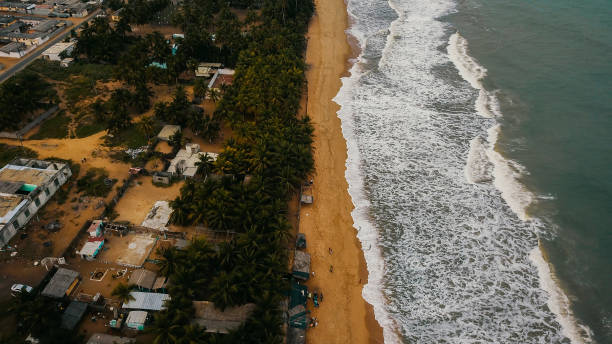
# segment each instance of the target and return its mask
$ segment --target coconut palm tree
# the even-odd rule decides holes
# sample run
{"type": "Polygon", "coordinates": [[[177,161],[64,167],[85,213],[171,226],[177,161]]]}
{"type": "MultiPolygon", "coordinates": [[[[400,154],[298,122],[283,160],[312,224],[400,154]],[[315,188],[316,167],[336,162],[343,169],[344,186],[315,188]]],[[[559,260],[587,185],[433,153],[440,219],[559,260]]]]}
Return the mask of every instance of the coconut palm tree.
{"type": "Polygon", "coordinates": [[[134,296],[131,293],[133,286],[128,286],[127,284],[121,283],[120,283],[112,290],[111,295],[118,298],[121,303],[127,303],[130,301],[135,300],[134,296]]]}
{"type": "Polygon", "coordinates": [[[152,117],[153,116],[145,116],[147,117],[142,117],[138,124],[139,129],[143,132],[147,138],[147,140],[150,140],[151,136],[154,126],[154,121],[152,117]]]}

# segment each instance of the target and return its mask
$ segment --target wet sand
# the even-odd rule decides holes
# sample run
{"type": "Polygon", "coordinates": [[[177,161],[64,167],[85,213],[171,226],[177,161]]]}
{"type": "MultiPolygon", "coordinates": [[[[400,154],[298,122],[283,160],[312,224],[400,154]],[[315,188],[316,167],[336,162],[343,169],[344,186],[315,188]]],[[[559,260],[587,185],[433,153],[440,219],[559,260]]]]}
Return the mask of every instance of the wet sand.
{"type": "Polygon", "coordinates": [[[314,152],[316,172],[312,189],[315,204],[303,206],[300,213],[300,231],[306,234],[308,245],[307,251],[311,254],[314,276],[306,283],[310,289],[318,289],[324,293],[324,301],[315,309],[310,302],[311,316],[318,318],[318,327],[308,329],[307,343],[383,343],[382,329],[374,318],[373,309],[362,297],[362,290],[368,275],[360,243],[357,238],[351,215],[353,207],[345,177],[345,164],[347,157],[346,143],[342,134],[340,121],[336,114],[339,108],[332,100],[341,86],[340,78],[347,73],[351,51],[344,31],[348,24],[345,3],[341,0],[316,0],[317,11],[310,24],[306,60],[309,67],[307,74],[308,84],[307,114],[311,117],[315,130],[314,152]]]}

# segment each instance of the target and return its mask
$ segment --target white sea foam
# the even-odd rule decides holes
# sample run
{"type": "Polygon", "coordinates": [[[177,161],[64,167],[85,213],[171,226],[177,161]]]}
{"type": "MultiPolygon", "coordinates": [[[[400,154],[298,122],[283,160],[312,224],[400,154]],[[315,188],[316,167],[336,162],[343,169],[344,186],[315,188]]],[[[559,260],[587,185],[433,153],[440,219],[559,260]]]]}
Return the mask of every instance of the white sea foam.
{"type": "Polygon", "coordinates": [[[560,286],[553,268],[544,258],[540,247],[538,246],[531,251],[529,256],[532,262],[537,268],[540,281],[540,287],[547,292],[549,296],[548,301],[549,308],[554,312],[557,317],[558,322],[562,325],[564,335],[570,339],[572,343],[583,344],[592,342],[592,331],[586,326],[579,324],[571,309],[571,302],[560,286]]]}
{"type": "MultiPolygon", "coordinates": [[[[350,115],[339,111],[339,116],[342,120],[342,131],[347,143],[347,156],[345,176],[349,186],[348,190],[355,208],[351,213],[357,232],[357,236],[361,243],[368,270],[368,281],[362,292],[364,299],[373,306],[376,319],[383,329],[384,343],[400,343],[395,332],[395,325],[385,309],[386,302],[380,288],[383,283],[385,267],[379,245],[378,230],[369,219],[370,203],[364,192],[363,177],[358,148],[354,136],[354,124],[350,115]]],[[[342,79],[343,84],[341,91],[333,100],[340,103],[344,95],[342,90],[351,90],[351,83],[355,82],[355,76],[342,79]]],[[[354,65],[351,70],[352,75],[358,75],[358,66],[354,65]]]]}
{"type": "MultiPolygon", "coordinates": [[[[480,137],[473,138],[466,166],[466,177],[471,184],[484,180],[481,175],[486,175],[487,158],[493,165],[493,177],[494,184],[506,202],[521,220],[526,221],[530,218],[526,211],[528,207],[534,200],[534,195],[518,180],[526,171],[524,167],[517,163],[505,158],[495,149],[501,127],[497,124],[488,130],[488,141],[489,147],[486,151],[486,159],[482,155],[482,142],[480,137]]],[[[578,323],[571,310],[571,302],[560,287],[554,272],[542,256],[540,248],[536,247],[529,254],[531,262],[537,267],[540,287],[548,293],[548,306],[555,315],[562,328],[564,335],[574,343],[586,343],[591,342],[591,333],[589,328],[578,323]]],[[[485,117],[501,116],[498,103],[494,93],[490,93],[484,88],[482,80],[487,74],[487,70],[476,62],[468,53],[468,42],[459,33],[455,33],[449,38],[448,51],[449,57],[463,78],[475,89],[480,91],[475,105],[476,111],[485,117]]],[[[541,195],[539,199],[553,199],[554,197],[541,195]]]]}
{"type": "Polygon", "coordinates": [[[470,183],[478,183],[487,182],[492,180],[492,167],[487,155],[487,149],[482,139],[478,136],[473,139],[470,143],[470,150],[469,150],[467,162],[465,170],[466,178],[470,183]]]}
{"type": "Polygon", "coordinates": [[[521,187],[516,178],[526,172],[517,164],[505,159],[495,150],[496,132],[488,131],[500,114],[495,92],[486,92],[481,79],[487,72],[467,55],[467,42],[456,35],[454,59],[461,58],[463,71],[477,83],[476,93],[467,83],[448,79],[451,57],[438,48],[448,40],[450,27],[436,19],[454,10],[451,0],[391,0],[389,4],[367,0],[348,0],[348,9],[353,18],[348,32],[358,39],[363,51],[334,100],[342,107],[338,113],[348,148],[346,177],[355,208],[353,216],[370,274],[362,295],[374,306],[376,318],[383,327],[386,343],[394,343],[405,340],[414,343],[452,342],[469,343],[565,343],[560,324],[549,310],[546,293],[538,287],[537,268],[529,261],[529,253],[537,242],[538,221],[521,221],[513,212],[515,208],[523,211],[528,204],[516,187],[521,187]],[[469,155],[466,167],[466,151],[469,155]]]}

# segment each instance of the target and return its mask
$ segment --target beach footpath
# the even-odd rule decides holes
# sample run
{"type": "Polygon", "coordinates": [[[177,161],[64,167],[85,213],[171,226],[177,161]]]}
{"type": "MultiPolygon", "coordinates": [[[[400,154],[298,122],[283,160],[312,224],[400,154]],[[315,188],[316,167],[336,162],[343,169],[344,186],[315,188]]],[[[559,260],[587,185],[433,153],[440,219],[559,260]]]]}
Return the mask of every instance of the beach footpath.
{"type": "Polygon", "coordinates": [[[341,86],[340,78],[346,74],[351,53],[345,32],[348,22],[344,0],[316,0],[316,12],[309,27],[306,63],[310,66],[306,74],[308,82],[308,99],[307,110],[315,129],[314,155],[316,171],[312,186],[313,204],[302,206],[300,214],[300,231],[305,233],[308,243],[308,251],[312,257],[312,275],[307,283],[310,290],[319,290],[326,295],[319,308],[314,308],[310,302],[311,317],[316,317],[318,325],[308,330],[307,343],[383,343],[382,329],[375,320],[372,307],[362,298],[362,289],[367,280],[368,274],[360,243],[357,238],[351,215],[353,207],[345,177],[345,164],[347,157],[346,143],[341,131],[341,120],[336,116],[339,106],[332,101],[341,86]]]}

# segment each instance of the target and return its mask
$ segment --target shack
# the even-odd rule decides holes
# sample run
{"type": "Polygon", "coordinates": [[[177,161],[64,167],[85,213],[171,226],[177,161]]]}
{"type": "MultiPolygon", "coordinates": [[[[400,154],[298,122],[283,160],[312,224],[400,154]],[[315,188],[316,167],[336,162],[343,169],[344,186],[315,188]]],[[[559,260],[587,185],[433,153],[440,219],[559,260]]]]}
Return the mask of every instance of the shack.
{"type": "Polygon", "coordinates": [[[172,184],[171,183],[172,178],[172,174],[168,172],[160,171],[153,172],[152,179],[153,183],[168,185],[172,184]]]}
{"type": "Polygon", "coordinates": [[[68,306],[62,315],[61,323],[61,327],[68,330],[73,330],[81,320],[86,312],[88,307],[87,303],[78,301],[72,301],[68,306]]]}
{"type": "Polygon", "coordinates": [[[75,271],[64,268],[59,268],[49,282],[42,291],[41,295],[53,298],[62,298],[66,296],[69,296],[76,287],[79,281],[79,273],[75,271]]]}
{"type": "Polygon", "coordinates": [[[256,307],[256,305],[252,303],[241,305],[242,306],[228,307],[222,311],[216,308],[213,302],[205,301],[194,301],[193,304],[195,311],[195,315],[192,322],[197,324],[206,328],[205,332],[218,333],[226,334],[230,331],[239,327],[252,313],[256,307]]]}
{"type": "Polygon", "coordinates": [[[137,286],[140,291],[150,291],[154,289],[153,287],[155,283],[157,276],[155,272],[145,269],[139,269],[133,271],[131,276],[130,276],[128,284],[137,286]]]}
{"type": "Polygon", "coordinates": [[[126,327],[141,331],[145,329],[144,328],[147,318],[148,313],[145,311],[130,311],[127,317],[126,323],[126,327]]]}
{"type": "Polygon", "coordinates": [[[169,141],[171,136],[181,131],[181,127],[177,125],[165,125],[161,130],[157,136],[157,138],[163,141],[169,141]]]}
{"type": "Polygon", "coordinates": [[[103,237],[89,237],[87,241],[83,246],[77,253],[83,259],[91,261],[99,254],[103,246],[105,241],[103,237]]]}
{"type": "Polygon", "coordinates": [[[297,251],[296,249],[295,253],[293,265],[292,274],[295,278],[303,280],[308,280],[310,273],[310,261],[311,259],[309,254],[302,251],[297,251]]]}

